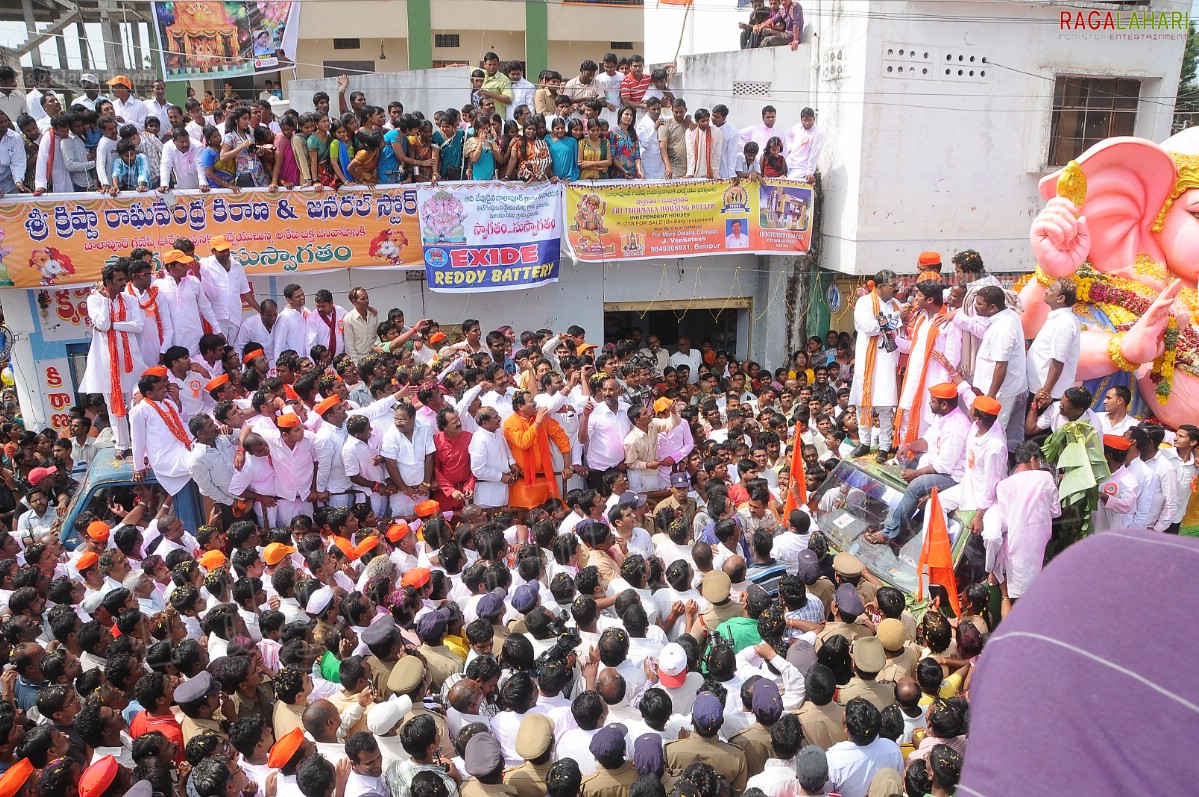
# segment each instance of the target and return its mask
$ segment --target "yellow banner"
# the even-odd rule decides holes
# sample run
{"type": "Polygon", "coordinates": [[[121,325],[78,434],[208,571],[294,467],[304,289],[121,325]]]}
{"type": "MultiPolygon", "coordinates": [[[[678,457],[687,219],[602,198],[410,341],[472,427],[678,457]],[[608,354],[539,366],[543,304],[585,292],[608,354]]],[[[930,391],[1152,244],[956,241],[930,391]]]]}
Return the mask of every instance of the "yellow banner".
{"type": "Polygon", "coordinates": [[[180,236],[192,240],[199,256],[209,255],[207,244],[213,235],[225,235],[248,275],[316,271],[350,267],[424,267],[419,228],[416,186],[389,186],[384,189],[347,188],[337,192],[248,190],[237,194],[227,191],[124,194],[117,198],[77,194],[48,195],[36,198],[8,197],[0,204],[0,287],[30,288],[95,284],[103,266],[111,257],[124,256],[141,246],[162,255],[180,236]]]}
{"type": "Polygon", "coordinates": [[[568,242],[577,260],[583,262],[729,254],[803,254],[810,248],[813,213],[813,189],[805,183],[785,180],[633,182],[626,181],[578,182],[568,185],[566,201],[566,226],[568,242]]]}

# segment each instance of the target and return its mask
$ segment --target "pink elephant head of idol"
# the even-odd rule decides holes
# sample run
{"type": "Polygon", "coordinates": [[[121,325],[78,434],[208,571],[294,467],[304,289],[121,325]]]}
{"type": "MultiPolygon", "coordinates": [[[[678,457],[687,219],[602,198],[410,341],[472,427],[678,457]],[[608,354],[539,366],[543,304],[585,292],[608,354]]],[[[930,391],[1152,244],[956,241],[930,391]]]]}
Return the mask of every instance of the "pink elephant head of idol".
{"type": "MultiPolygon", "coordinates": [[[[1170,138],[1160,145],[1144,139],[1128,137],[1111,138],[1095,145],[1077,159],[1088,182],[1082,213],[1087,220],[1091,236],[1090,260],[1099,272],[1110,272],[1130,266],[1141,253],[1166,264],[1171,274],[1194,286],[1199,275],[1199,128],[1190,128],[1170,138]]],[[[1047,200],[1055,196],[1059,171],[1040,180],[1040,193],[1047,200]]]]}

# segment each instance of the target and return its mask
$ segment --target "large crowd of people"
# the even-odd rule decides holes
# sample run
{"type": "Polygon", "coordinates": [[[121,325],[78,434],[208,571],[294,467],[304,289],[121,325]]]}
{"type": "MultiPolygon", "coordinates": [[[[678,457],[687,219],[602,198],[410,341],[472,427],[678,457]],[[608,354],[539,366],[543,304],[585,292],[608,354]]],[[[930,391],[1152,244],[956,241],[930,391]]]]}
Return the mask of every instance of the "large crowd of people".
{"type": "Polygon", "coordinates": [[[671,91],[671,67],[648,70],[642,56],[583,61],[573,78],[545,69],[535,85],[525,78],[523,65],[488,52],[471,77],[469,105],[424,113],[399,102],[349,90],[349,77],[341,77],[336,97],[316,92],[311,109],[291,108],[276,118],[270,88],[254,101],[242,100],[229,85],[221,102],[189,96],[182,107],[167,101],[165,83],[154,81],[149,99],[137,98],[131,78],[119,74],[106,82],[112,98],[102,95],[97,74],[82,74],[82,92],[67,108],[50,88],[18,92],[14,70],[0,66],[0,194],[163,192],[172,190],[332,188],[462,180],[561,181],[608,179],[748,179],[785,177],[813,182],[825,141],[814,110],[806,107],[791,127],[776,124],[776,108],[764,106],[759,124],[737,127],[724,104],[690,110],[685,99],[671,91]]]}
{"type": "Polygon", "coordinates": [[[254,296],[227,242],[215,237],[207,254],[181,238],[160,260],[144,249],[109,264],[86,304],[93,331],[81,398],[65,435],[25,428],[5,404],[0,553],[0,659],[0,797],[117,797],[121,795],[371,797],[771,797],[953,794],[966,755],[973,674],[991,632],[1039,574],[1058,508],[1055,474],[1031,436],[1072,423],[1093,425],[1111,465],[1094,527],[1177,530],[1194,481],[1196,427],[1180,427],[1163,447],[1163,430],[1130,417],[1128,390],[1113,386],[1101,414],[1075,380],[1073,284],[1051,281],[1045,296],[1051,322],[1026,348],[1009,294],[969,250],[943,275],[940,255],[924,253],[914,288],[881,271],[855,303],[852,329],[812,338],[784,364],[743,361],[705,341],[666,348],[658,334],[636,329],[599,344],[582,328],[486,331],[476,318],[451,326],[373,307],[367,291],[356,287],[343,308],[328,291],[284,287],[284,305],[254,296]],[[969,536],[957,600],[917,604],[848,551],[832,552],[822,519],[847,496],[827,478],[840,461],[869,456],[896,463],[908,490],[863,545],[889,546],[918,523],[922,500],[935,487],[969,536]],[[71,498],[90,468],[129,461],[135,485],[101,492],[67,522],[71,498]]]}

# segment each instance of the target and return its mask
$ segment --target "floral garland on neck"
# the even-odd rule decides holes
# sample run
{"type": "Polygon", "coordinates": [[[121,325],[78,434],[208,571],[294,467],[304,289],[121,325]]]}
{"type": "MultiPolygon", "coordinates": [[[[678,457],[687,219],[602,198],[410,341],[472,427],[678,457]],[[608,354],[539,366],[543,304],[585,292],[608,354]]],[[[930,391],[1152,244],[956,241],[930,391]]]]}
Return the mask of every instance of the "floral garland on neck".
{"type": "MultiPolygon", "coordinates": [[[[1075,285],[1077,291],[1075,313],[1083,314],[1088,304],[1096,306],[1105,313],[1118,333],[1128,331],[1150,307],[1159,292],[1149,286],[1127,278],[1098,272],[1088,260],[1069,278],[1075,285]]],[[[1155,386],[1155,395],[1159,404],[1166,404],[1171,393],[1176,368],[1181,368],[1189,374],[1199,376],[1199,334],[1193,326],[1180,327],[1172,316],[1164,333],[1165,351],[1153,362],[1149,377],[1155,386]]],[[[1166,273],[1163,265],[1142,254],[1137,256],[1137,272],[1142,273],[1166,273]]],[[[1032,279],[1041,279],[1042,272],[1038,266],[1036,271],[1021,278],[1013,288],[1018,292],[1032,279]]],[[[1179,298],[1190,308],[1195,301],[1195,291],[1187,288],[1179,298]]]]}

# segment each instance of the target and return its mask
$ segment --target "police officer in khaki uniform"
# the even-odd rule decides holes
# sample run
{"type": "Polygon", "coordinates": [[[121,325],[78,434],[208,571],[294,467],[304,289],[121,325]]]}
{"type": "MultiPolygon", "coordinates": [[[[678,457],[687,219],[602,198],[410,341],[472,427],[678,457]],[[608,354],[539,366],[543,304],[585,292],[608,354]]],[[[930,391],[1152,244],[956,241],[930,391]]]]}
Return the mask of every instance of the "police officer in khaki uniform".
{"type": "Polygon", "coordinates": [[[692,724],[695,732],[686,738],[666,743],[665,750],[667,775],[678,779],[689,764],[699,761],[710,764],[729,784],[733,795],[739,795],[744,791],[748,777],[748,769],[744,753],[736,746],[720,741],[717,736],[724,719],[723,703],[709,692],[701,692],[696,698],[692,708],[692,724]]]}
{"type": "Polygon", "coordinates": [[[364,660],[370,666],[371,684],[380,702],[390,699],[394,694],[387,685],[390,674],[398,659],[395,652],[399,646],[399,631],[391,615],[382,615],[360,633],[360,639],[367,647],[370,653],[364,660]]]}
{"type": "Polygon", "coordinates": [[[870,603],[875,600],[877,586],[868,580],[864,564],[853,554],[848,552],[840,552],[833,558],[833,568],[838,584],[847,583],[854,585],[864,603],[870,603]]]}
{"type": "Polygon", "coordinates": [[[417,619],[415,630],[422,643],[418,649],[425,662],[431,677],[432,688],[438,691],[447,679],[463,670],[464,662],[443,643],[450,611],[443,609],[438,609],[426,613],[417,619]]]}
{"type": "Polygon", "coordinates": [[[838,742],[845,741],[848,737],[844,724],[844,709],[833,700],[837,689],[836,677],[829,667],[816,663],[808,671],[805,677],[805,700],[798,713],[802,727],[804,739],[826,750],[838,742]]]}
{"type": "Polygon", "coordinates": [[[880,682],[896,683],[904,677],[914,677],[919,658],[919,651],[914,644],[907,642],[906,629],[902,621],[894,618],[885,618],[878,623],[877,636],[886,654],[886,662],[876,678],[880,682]]]}
{"type": "Polygon", "coordinates": [[[815,552],[810,549],[805,549],[799,552],[796,575],[804,584],[808,592],[818,598],[824,606],[826,616],[831,608],[835,586],[827,577],[822,574],[819,558],[815,552]]]}
{"type": "Polygon", "coordinates": [[[466,745],[463,757],[466,773],[474,777],[461,785],[461,797],[517,797],[517,792],[514,787],[503,782],[504,759],[499,742],[490,732],[484,732],[473,735],[466,745]]]}
{"type": "Polygon", "coordinates": [[[853,585],[844,582],[835,590],[831,616],[835,619],[825,624],[824,628],[818,635],[816,647],[818,651],[825,640],[835,635],[841,635],[851,642],[862,636],[873,636],[873,629],[865,622],[858,622],[865,610],[864,604],[853,585]]]}
{"type": "Polygon", "coordinates": [[[877,682],[877,674],[886,665],[886,656],[882,643],[874,636],[865,636],[858,639],[853,643],[852,652],[854,676],[838,693],[838,702],[843,706],[856,697],[863,697],[881,711],[895,701],[893,684],[877,682]]]}
{"type": "Polygon", "coordinates": [[[528,713],[523,718],[518,729],[515,745],[516,753],[525,759],[525,763],[517,767],[507,769],[503,776],[504,783],[516,790],[517,797],[544,797],[547,792],[545,778],[553,762],[552,750],[553,746],[553,724],[546,715],[528,713]]]}
{"type": "Polygon", "coordinates": [[[748,772],[759,773],[763,771],[766,760],[771,757],[771,729],[783,714],[783,705],[777,685],[774,681],[764,678],[755,682],[752,687],[751,707],[756,721],[730,738],[729,743],[741,749],[745,756],[748,772]]]}
{"type": "Polygon", "coordinates": [[[630,788],[640,775],[631,763],[625,759],[627,727],[618,723],[601,728],[590,740],[589,749],[598,766],[595,772],[582,780],[581,787],[582,797],[628,797],[630,788]]]}
{"type": "Polygon", "coordinates": [[[444,718],[440,715],[423,708],[423,699],[428,690],[431,680],[424,663],[418,656],[409,654],[402,657],[394,667],[388,679],[387,686],[395,695],[405,695],[410,698],[414,707],[409,713],[401,727],[416,716],[427,715],[433,718],[437,726],[439,734],[439,753],[446,758],[453,758],[457,753],[454,747],[444,718]]]}
{"type": "Polygon", "coordinates": [[[701,596],[712,605],[702,615],[705,628],[712,632],[726,621],[732,618],[743,616],[743,607],[741,603],[734,601],[730,598],[732,581],[728,574],[720,570],[712,570],[704,576],[701,586],[701,596]]]}

